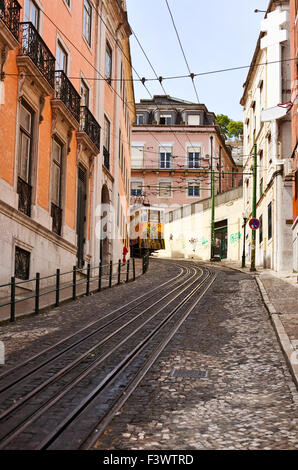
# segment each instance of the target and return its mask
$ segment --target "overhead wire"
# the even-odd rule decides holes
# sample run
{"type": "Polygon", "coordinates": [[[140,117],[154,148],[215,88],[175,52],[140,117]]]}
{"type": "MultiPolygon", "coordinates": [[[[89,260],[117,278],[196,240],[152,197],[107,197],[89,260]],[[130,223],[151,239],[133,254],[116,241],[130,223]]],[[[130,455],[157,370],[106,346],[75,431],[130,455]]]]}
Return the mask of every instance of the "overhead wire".
{"type": "Polygon", "coordinates": [[[198,103],[200,103],[200,102],[197,90],[195,84],[194,79],[194,75],[191,71],[183,46],[177,29],[173,15],[173,14],[169,5],[168,0],[165,0],[167,6],[172,22],[181,50],[189,73],[190,79],[191,77],[193,87],[195,92],[198,103]]]}

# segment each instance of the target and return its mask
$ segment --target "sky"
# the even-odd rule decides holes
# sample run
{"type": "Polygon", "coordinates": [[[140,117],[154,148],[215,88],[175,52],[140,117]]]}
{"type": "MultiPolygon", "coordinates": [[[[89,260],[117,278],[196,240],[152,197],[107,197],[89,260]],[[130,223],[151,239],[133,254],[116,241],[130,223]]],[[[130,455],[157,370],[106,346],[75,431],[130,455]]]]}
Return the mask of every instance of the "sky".
{"type": "MultiPolygon", "coordinates": [[[[260,24],[266,13],[254,13],[254,9],[266,10],[270,0],[167,0],[169,4],[191,72],[196,73],[208,72],[226,68],[250,65],[260,31],[260,24]]],[[[135,67],[134,78],[138,78],[136,72],[142,77],[155,79],[155,75],[137,41],[138,39],[158,76],[167,77],[185,75],[189,73],[174,29],[169,11],[165,0],[127,0],[128,19],[133,32],[130,43],[133,67],[135,67]]],[[[204,103],[208,109],[216,114],[225,114],[235,121],[243,121],[243,114],[240,102],[248,69],[211,74],[195,78],[196,87],[200,104],[204,103]]],[[[164,90],[169,95],[192,102],[198,101],[190,78],[163,81],[164,90]]],[[[147,99],[151,97],[140,82],[135,82],[135,99],[137,103],[143,98],[147,99]]],[[[158,81],[145,83],[151,94],[165,94],[158,81]]]]}

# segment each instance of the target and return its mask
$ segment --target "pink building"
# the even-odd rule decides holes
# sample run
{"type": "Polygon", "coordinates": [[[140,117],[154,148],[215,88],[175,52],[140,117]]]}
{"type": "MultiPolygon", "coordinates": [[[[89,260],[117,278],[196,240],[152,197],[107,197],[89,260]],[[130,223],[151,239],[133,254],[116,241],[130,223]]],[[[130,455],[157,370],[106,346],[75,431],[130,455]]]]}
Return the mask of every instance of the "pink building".
{"type": "Polygon", "coordinates": [[[170,208],[193,203],[211,197],[211,169],[215,170],[215,195],[238,186],[242,176],[232,157],[231,152],[219,127],[215,122],[215,114],[208,111],[204,104],[196,104],[167,96],[156,95],[152,100],[143,100],[136,104],[137,119],[132,130],[131,190],[131,204],[147,204],[170,208]],[[239,172],[239,177],[234,173],[239,172]]]}

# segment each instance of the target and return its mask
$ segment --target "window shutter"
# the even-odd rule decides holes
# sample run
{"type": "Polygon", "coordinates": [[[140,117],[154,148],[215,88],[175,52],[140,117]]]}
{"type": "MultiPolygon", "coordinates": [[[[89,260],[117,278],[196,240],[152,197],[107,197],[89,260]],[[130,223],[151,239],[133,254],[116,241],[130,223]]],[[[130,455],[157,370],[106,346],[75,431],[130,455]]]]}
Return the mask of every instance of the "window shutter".
{"type": "Polygon", "coordinates": [[[142,146],[132,146],[131,149],[131,165],[132,169],[136,169],[143,168],[144,164],[144,147],[142,146]]]}

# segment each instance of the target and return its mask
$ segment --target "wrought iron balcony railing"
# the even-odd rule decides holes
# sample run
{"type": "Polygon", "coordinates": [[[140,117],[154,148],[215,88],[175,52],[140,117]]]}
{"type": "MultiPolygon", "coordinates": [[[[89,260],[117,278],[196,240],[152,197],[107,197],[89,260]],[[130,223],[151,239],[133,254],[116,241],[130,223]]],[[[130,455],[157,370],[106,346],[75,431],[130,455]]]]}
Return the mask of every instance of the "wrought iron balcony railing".
{"type": "Polygon", "coordinates": [[[30,217],[31,215],[31,202],[32,188],[29,184],[19,177],[18,176],[17,188],[17,192],[19,196],[18,205],[18,210],[26,215],[30,217]]]}
{"type": "Polygon", "coordinates": [[[64,71],[60,70],[61,71],[55,71],[55,95],[56,99],[60,99],[64,104],[79,124],[80,121],[80,102],[81,98],[79,94],[74,87],[71,82],[68,78],[64,71]]]}
{"type": "Polygon", "coordinates": [[[61,236],[62,222],[62,209],[55,204],[53,202],[51,205],[51,215],[53,222],[52,228],[53,232],[60,236],[61,236]]]}
{"type": "Polygon", "coordinates": [[[55,58],[43,40],[34,26],[31,22],[20,23],[21,33],[21,55],[25,55],[30,57],[33,62],[38,68],[39,70],[46,79],[53,89],[54,87],[54,80],[55,62],[55,58]]]}
{"type": "Polygon", "coordinates": [[[110,153],[104,146],[103,149],[104,161],[104,165],[109,171],[110,169],[110,153]]]}
{"type": "Polygon", "coordinates": [[[17,0],[0,0],[0,18],[11,32],[16,39],[19,40],[19,29],[20,13],[21,7],[17,0]]]}
{"type": "Polygon", "coordinates": [[[95,118],[90,111],[87,106],[81,106],[80,111],[80,130],[84,131],[89,137],[94,144],[95,144],[98,149],[100,149],[100,136],[101,128],[95,118]]]}
{"type": "Polygon", "coordinates": [[[189,171],[193,172],[206,171],[209,169],[209,165],[204,162],[188,162],[186,163],[182,161],[177,161],[171,162],[167,164],[162,164],[156,160],[156,163],[152,162],[137,161],[133,161],[131,168],[133,170],[140,170],[163,171],[189,171]]]}

